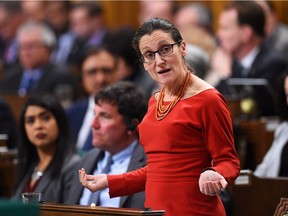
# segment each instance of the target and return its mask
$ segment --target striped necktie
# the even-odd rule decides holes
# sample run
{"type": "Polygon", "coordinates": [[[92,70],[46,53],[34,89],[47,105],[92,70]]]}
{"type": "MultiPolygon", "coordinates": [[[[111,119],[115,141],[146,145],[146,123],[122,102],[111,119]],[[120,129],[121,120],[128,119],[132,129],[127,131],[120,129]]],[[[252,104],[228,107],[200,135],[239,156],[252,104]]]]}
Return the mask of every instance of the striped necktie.
{"type": "MultiPolygon", "coordinates": [[[[97,191],[91,194],[89,199],[88,204],[91,205],[91,203],[95,203],[97,206],[101,206],[100,201],[99,197],[100,197],[101,190],[97,191]]],[[[113,164],[112,155],[110,155],[105,166],[101,172],[102,174],[106,174],[109,173],[111,165],[113,164]]]]}

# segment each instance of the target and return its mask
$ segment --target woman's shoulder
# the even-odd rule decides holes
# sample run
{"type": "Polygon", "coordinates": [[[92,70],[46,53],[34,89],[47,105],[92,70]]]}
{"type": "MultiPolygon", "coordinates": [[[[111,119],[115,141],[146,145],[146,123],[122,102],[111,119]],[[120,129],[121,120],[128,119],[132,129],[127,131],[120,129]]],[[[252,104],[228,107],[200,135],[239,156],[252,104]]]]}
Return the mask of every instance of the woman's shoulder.
{"type": "Polygon", "coordinates": [[[185,96],[185,98],[189,98],[194,96],[198,96],[200,94],[210,94],[214,95],[216,89],[211,85],[205,81],[195,75],[192,75],[193,77],[192,81],[189,87],[185,96]]]}

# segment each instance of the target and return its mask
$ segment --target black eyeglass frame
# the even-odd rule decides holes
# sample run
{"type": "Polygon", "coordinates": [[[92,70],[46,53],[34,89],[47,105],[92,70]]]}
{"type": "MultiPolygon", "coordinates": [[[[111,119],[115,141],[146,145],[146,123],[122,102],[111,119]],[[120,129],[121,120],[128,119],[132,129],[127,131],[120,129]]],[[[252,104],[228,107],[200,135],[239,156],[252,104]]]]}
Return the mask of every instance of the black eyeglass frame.
{"type": "Polygon", "coordinates": [[[180,40],[174,43],[161,46],[158,50],[154,51],[150,51],[145,54],[149,53],[153,53],[153,59],[149,60],[150,61],[145,61],[145,58],[143,54],[142,53],[139,57],[140,62],[143,63],[147,63],[151,62],[155,60],[155,54],[157,53],[162,57],[168,56],[169,54],[173,53],[173,49],[174,45],[179,44],[184,40],[180,40]],[[167,53],[163,54],[162,55],[159,51],[164,47],[166,46],[169,46],[171,49],[171,51],[167,53]]]}

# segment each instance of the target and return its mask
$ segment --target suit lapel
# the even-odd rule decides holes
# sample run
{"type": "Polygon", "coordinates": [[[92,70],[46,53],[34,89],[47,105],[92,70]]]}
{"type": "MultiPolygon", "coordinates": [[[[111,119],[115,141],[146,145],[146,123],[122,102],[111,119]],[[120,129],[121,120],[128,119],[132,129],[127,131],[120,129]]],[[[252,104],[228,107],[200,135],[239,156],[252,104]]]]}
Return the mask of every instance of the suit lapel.
{"type": "Polygon", "coordinates": [[[46,66],[40,68],[41,72],[40,78],[39,79],[35,85],[34,87],[34,91],[35,89],[39,90],[43,90],[41,89],[45,88],[45,84],[47,79],[48,73],[51,71],[49,71],[51,66],[52,65],[49,64],[45,65],[46,66]]]}
{"type": "Polygon", "coordinates": [[[48,169],[45,173],[41,178],[39,183],[36,185],[35,190],[36,191],[43,192],[43,196],[45,197],[44,191],[45,191],[48,186],[51,182],[51,180],[52,180],[50,176],[51,172],[51,169],[48,168],[48,169]]]}
{"type": "Polygon", "coordinates": [[[248,78],[252,78],[255,77],[255,76],[257,72],[258,67],[259,69],[259,64],[263,64],[262,60],[263,56],[263,53],[265,56],[266,49],[265,45],[261,45],[263,46],[260,46],[260,49],[251,66],[251,68],[248,74],[248,78]]]}
{"type": "MultiPolygon", "coordinates": [[[[87,153],[89,154],[96,155],[93,157],[89,157],[88,155],[87,160],[80,164],[81,168],[85,168],[86,172],[90,174],[93,174],[94,170],[95,169],[97,165],[97,161],[100,156],[102,151],[99,151],[101,150],[94,148],[96,149],[91,150],[87,153]]],[[[80,199],[82,195],[84,187],[79,183],[79,179],[77,175],[77,177],[73,179],[77,179],[77,184],[75,181],[74,184],[76,184],[73,194],[76,201],[77,199],[76,203],[78,200],[78,205],[80,200],[80,199]]],[[[71,192],[70,194],[72,194],[71,192]]],[[[74,201],[73,203],[75,203],[74,201]]],[[[78,173],[77,174],[78,176],[78,173]]]]}

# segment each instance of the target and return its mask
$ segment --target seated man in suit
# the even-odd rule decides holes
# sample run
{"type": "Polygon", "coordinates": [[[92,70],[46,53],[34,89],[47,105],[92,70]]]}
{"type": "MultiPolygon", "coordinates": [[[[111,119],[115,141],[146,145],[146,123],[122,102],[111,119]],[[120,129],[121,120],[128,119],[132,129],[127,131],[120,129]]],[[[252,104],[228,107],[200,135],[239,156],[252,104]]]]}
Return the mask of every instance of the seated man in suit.
{"type": "Polygon", "coordinates": [[[117,63],[117,58],[109,50],[105,45],[93,47],[86,51],[84,60],[82,64],[81,73],[81,80],[84,92],[89,96],[76,102],[69,107],[66,111],[70,124],[76,143],[78,151],[81,155],[85,153],[92,148],[92,140],[91,119],[93,116],[94,101],[94,97],[97,92],[104,87],[119,80],[116,73],[117,63]]]}
{"type": "Polygon", "coordinates": [[[274,92],[276,88],[276,79],[287,69],[287,64],[286,59],[274,52],[265,43],[265,14],[261,7],[256,3],[252,1],[233,1],[227,3],[220,13],[218,35],[220,46],[218,50],[214,54],[212,62],[213,73],[218,74],[219,78],[221,79],[219,83],[215,85],[220,92],[226,96],[230,96],[229,86],[227,83],[227,78],[259,78],[266,79],[269,84],[272,88],[272,95],[260,89],[253,89],[254,91],[247,90],[248,97],[252,95],[258,107],[258,113],[255,117],[275,115],[274,101],[275,97],[274,92]]]}
{"type": "Polygon", "coordinates": [[[90,205],[92,203],[102,206],[134,208],[144,208],[144,194],[143,192],[123,197],[119,197],[110,199],[107,188],[99,193],[92,193],[87,189],[82,186],[79,182],[78,170],[84,167],[87,172],[92,174],[105,173],[104,168],[112,155],[112,163],[106,173],[113,174],[117,174],[143,167],[146,163],[146,158],[142,147],[139,143],[137,130],[137,126],[141,121],[147,110],[147,101],[141,91],[133,84],[128,82],[121,81],[106,87],[98,92],[95,97],[94,117],[92,122],[93,138],[92,144],[95,148],[89,151],[80,161],[71,172],[70,183],[66,187],[70,189],[68,197],[64,202],[68,204],[90,205]]]}
{"type": "Polygon", "coordinates": [[[76,90],[75,81],[71,72],[67,67],[54,64],[50,61],[51,53],[56,41],[55,35],[51,29],[44,24],[39,22],[29,21],[20,26],[17,31],[17,42],[19,45],[19,64],[10,67],[8,70],[4,72],[0,85],[0,90],[8,92],[14,92],[23,95],[34,92],[48,92],[56,95],[64,88],[69,90],[70,100],[76,99],[76,90]]]}

